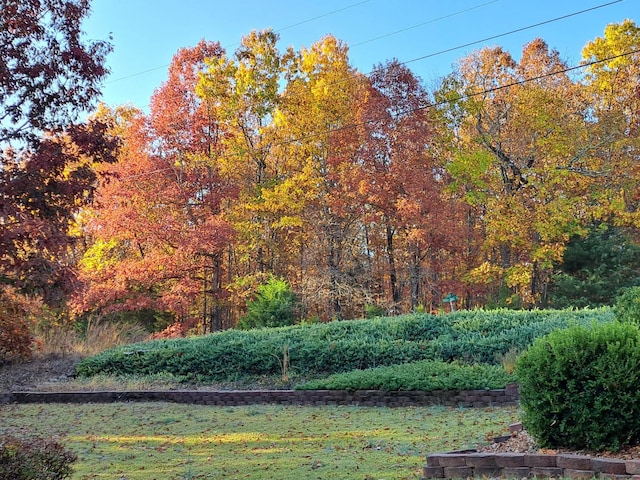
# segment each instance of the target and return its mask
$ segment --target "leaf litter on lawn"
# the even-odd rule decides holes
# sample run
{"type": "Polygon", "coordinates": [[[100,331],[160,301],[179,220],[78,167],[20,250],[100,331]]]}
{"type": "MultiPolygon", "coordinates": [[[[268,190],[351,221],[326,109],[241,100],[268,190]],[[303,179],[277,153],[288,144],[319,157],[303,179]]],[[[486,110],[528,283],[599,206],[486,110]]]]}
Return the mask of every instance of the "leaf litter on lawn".
{"type": "Polygon", "coordinates": [[[487,438],[519,419],[518,408],[457,409],[440,407],[385,408],[381,407],[323,407],[260,405],[245,407],[215,407],[157,402],[153,403],[6,405],[0,406],[0,435],[14,431],[60,437],[61,441],[79,455],[72,480],[125,478],[131,480],[202,478],[255,479],[275,478],[283,480],[304,478],[363,479],[419,479],[428,453],[467,448],[486,442],[487,438]]]}

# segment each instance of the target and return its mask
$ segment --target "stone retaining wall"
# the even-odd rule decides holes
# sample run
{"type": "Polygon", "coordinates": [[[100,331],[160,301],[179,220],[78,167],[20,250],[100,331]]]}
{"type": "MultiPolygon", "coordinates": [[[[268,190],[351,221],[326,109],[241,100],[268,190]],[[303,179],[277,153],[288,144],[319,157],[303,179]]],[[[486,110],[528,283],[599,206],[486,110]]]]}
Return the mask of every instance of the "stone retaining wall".
{"type": "Polygon", "coordinates": [[[519,398],[518,385],[510,385],[506,389],[455,391],[393,391],[389,392],[374,390],[347,391],[343,390],[308,390],[238,391],[190,391],[192,390],[101,392],[22,392],[0,393],[0,403],[99,403],[142,401],[162,401],[195,404],[229,406],[264,404],[303,405],[342,405],[396,407],[434,405],[476,407],[516,405],[519,398]]]}
{"type": "MultiPolygon", "coordinates": [[[[536,453],[508,453],[478,452],[476,449],[445,453],[428,454],[423,480],[434,479],[475,478],[558,478],[581,479],[603,478],[621,480],[627,479],[640,480],[640,459],[620,459],[601,457],[593,457],[588,455],[571,453],[542,454],[536,453]]],[[[495,442],[500,443],[509,439],[523,430],[522,422],[509,425],[510,435],[496,437],[495,442]]]]}
{"type": "Polygon", "coordinates": [[[424,479],[461,478],[526,478],[530,477],[545,478],[560,478],[581,479],[602,478],[620,480],[629,479],[640,480],[640,459],[628,460],[572,454],[536,454],[514,453],[487,453],[471,451],[464,452],[440,453],[432,454],[427,456],[427,465],[424,469],[424,479]]]}

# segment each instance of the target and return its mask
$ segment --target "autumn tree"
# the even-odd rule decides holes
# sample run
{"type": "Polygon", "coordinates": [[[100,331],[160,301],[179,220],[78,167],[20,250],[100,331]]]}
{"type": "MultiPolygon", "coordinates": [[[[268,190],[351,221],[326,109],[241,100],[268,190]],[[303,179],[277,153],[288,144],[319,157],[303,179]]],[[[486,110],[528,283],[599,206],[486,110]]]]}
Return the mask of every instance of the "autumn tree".
{"type": "Polygon", "coordinates": [[[277,268],[274,259],[277,241],[267,219],[256,212],[262,202],[261,192],[263,187],[278,174],[272,155],[272,145],[274,141],[269,132],[273,113],[278,103],[286,56],[280,53],[277,46],[279,36],[271,30],[255,31],[242,38],[240,45],[231,56],[224,54],[207,59],[206,67],[200,76],[197,92],[204,101],[216,109],[219,121],[226,133],[221,139],[222,149],[218,159],[221,175],[238,186],[239,201],[226,208],[226,216],[233,225],[238,235],[238,240],[228,252],[239,279],[263,275],[277,268]]]}
{"type": "Polygon", "coordinates": [[[171,312],[179,321],[203,315],[202,300],[203,282],[219,297],[223,295],[219,282],[222,277],[221,253],[228,244],[231,232],[227,224],[220,216],[222,199],[232,199],[235,191],[220,177],[216,160],[221,135],[215,111],[194,93],[199,73],[204,67],[204,60],[221,54],[220,45],[203,41],[195,47],[181,50],[175,55],[169,70],[169,78],[152,96],[149,116],[138,112],[130,112],[120,119],[124,145],[118,161],[103,172],[107,180],[99,188],[94,209],[88,225],[95,242],[82,261],[88,288],[82,299],[83,308],[103,311],[152,309],[171,312]]]}
{"type": "Polygon", "coordinates": [[[586,70],[584,83],[589,106],[589,124],[585,131],[583,146],[566,166],[569,171],[592,178],[608,189],[597,198],[600,210],[595,213],[605,222],[615,218],[618,223],[639,228],[640,224],[638,215],[640,204],[638,177],[640,173],[636,160],[640,146],[640,77],[640,28],[630,19],[620,23],[607,25],[603,35],[586,44],[582,52],[586,70]]]}
{"type": "Polygon", "coordinates": [[[77,239],[77,234],[72,231],[78,211],[88,205],[92,198],[96,180],[95,163],[101,160],[111,161],[118,142],[115,138],[107,139],[105,123],[89,121],[87,125],[68,128],[65,134],[48,136],[31,148],[18,151],[7,149],[3,156],[4,165],[0,173],[1,222],[0,235],[0,247],[4,260],[0,272],[4,283],[12,284],[22,292],[39,296],[52,305],[60,305],[72,290],[74,277],[73,261],[67,257],[68,249],[77,239]]]}
{"type": "Polygon", "coordinates": [[[345,145],[340,127],[352,124],[356,72],[349,66],[346,46],[330,36],[295,54],[290,48],[282,55],[277,48],[278,35],[270,31],[252,33],[243,39],[233,58],[222,57],[208,63],[208,70],[202,75],[198,91],[206,101],[219,106],[226,133],[220,171],[239,185],[239,200],[225,211],[238,234],[232,250],[233,266],[239,296],[266,279],[267,273],[294,279],[291,283],[300,289],[316,292],[315,298],[324,302],[321,317],[342,316],[338,290],[350,291],[354,284],[343,271],[342,256],[347,250],[341,243],[353,240],[352,233],[340,232],[342,228],[353,228],[354,222],[340,219],[348,202],[338,181],[339,169],[332,167],[332,162],[339,163],[339,145],[345,145]],[[322,274],[316,271],[318,265],[324,265],[322,274]]]}
{"type": "Polygon", "coordinates": [[[448,175],[437,160],[437,149],[434,141],[435,131],[429,96],[418,78],[404,65],[395,60],[383,65],[379,65],[369,74],[370,86],[369,94],[360,109],[359,122],[363,135],[358,152],[358,161],[351,171],[359,173],[352,188],[359,191],[366,211],[365,225],[368,231],[368,248],[376,259],[384,259],[386,266],[377,276],[379,284],[388,285],[387,310],[393,312],[417,308],[420,304],[433,303],[432,294],[444,288],[443,281],[436,256],[455,244],[458,221],[455,202],[444,198],[448,175]]]}
{"type": "Polygon", "coordinates": [[[0,361],[30,356],[32,347],[34,318],[44,319],[43,302],[61,311],[74,284],[73,258],[69,258],[69,248],[78,240],[72,229],[76,212],[90,201],[96,176],[91,165],[95,162],[111,160],[117,142],[105,135],[106,126],[98,122],[78,123],[79,115],[95,105],[101,83],[107,73],[104,63],[111,46],[105,42],[86,42],[82,40],[81,21],[89,12],[89,1],[47,0],[1,0],[0,5],[0,301],[0,361]]]}
{"type": "Polygon", "coordinates": [[[271,30],[251,32],[231,55],[208,41],[178,52],[170,68],[168,81],[153,94],[149,115],[121,108],[107,115],[107,134],[124,142],[117,164],[95,168],[106,177],[97,194],[98,205],[86,219],[92,244],[83,261],[88,288],[84,302],[102,309],[168,309],[175,317],[203,315],[228,295],[239,314],[269,278],[282,278],[299,297],[301,316],[325,319],[360,317],[372,304],[394,312],[438,308],[445,293],[456,292],[464,305],[545,305],[554,269],[562,262],[568,243],[584,236],[595,221],[632,229],[639,225],[635,153],[637,149],[637,27],[630,21],[605,29],[605,37],[587,45],[584,52],[587,75],[578,80],[570,67],[540,38],[525,45],[518,60],[500,47],[484,48],[464,57],[431,97],[408,67],[392,60],[365,76],[350,65],[347,45],[330,35],[299,51],[278,49],[279,36],[271,30]]]}
{"type": "Polygon", "coordinates": [[[350,175],[353,167],[357,134],[355,112],[363,98],[365,80],[349,63],[347,46],[332,36],[326,36],[308,48],[304,48],[296,55],[287,74],[287,82],[280,107],[274,115],[274,123],[279,139],[279,156],[288,172],[267,194],[273,206],[284,205],[286,197],[291,199],[291,209],[285,213],[287,220],[297,227],[298,240],[294,243],[300,247],[298,269],[305,273],[299,283],[306,299],[312,302],[310,309],[322,318],[343,318],[347,310],[363,303],[361,250],[362,242],[361,216],[362,208],[345,177],[350,175]]]}
{"type": "Polygon", "coordinates": [[[96,161],[110,161],[117,142],[106,134],[107,125],[97,121],[76,124],[80,113],[92,107],[98,96],[100,84],[106,75],[105,58],[111,47],[107,42],[86,42],[82,41],[81,21],[89,12],[89,2],[64,0],[28,1],[3,0],[0,4],[0,168],[0,255],[3,259],[0,269],[2,283],[12,284],[24,293],[43,296],[48,303],[59,305],[71,286],[72,272],[65,258],[66,249],[75,240],[70,230],[75,214],[90,198],[94,187],[95,175],[90,164],[96,161]]]}
{"type": "Polygon", "coordinates": [[[566,74],[567,67],[556,50],[552,50],[538,38],[525,46],[519,63],[499,47],[480,50],[461,60],[458,71],[449,78],[440,98],[453,98],[446,108],[451,129],[456,133],[456,151],[451,158],[448,169],[465,189],[465,196],[477,212],[473,217],[481,222],[483,257],[469,277],[470,282],[496,282],[513,291],[526,304],[536,303],[545,293],[553,262],[560,259],[566,243],[572,235],[580,233],[584,221],[581,200],[587,186],[583,180],[571,175],[561,168],[576,152],[579,144],[574,139],[583,124],[584,103],[577,85],[566,74]]]}
{"type": "Polygon", "coordinates": [[[81,22],[90,13],[90,0],[1,0],[0,5],[0,89],[0,145],[18,141],[38,142],[43,132],[60,130],[76,121],[80,112],[89,110],[95,103],[101,84],[108,72],[103,63],[112,46],[103,41],[86,42],[82,40],[81,22]]]}
{"type": "Polygon", "coordinates": [[[560,168],[577,177],[590,180],[591,187],[587,193],[590,214],[596,226],[588,229],[586,236],[576,236],[570,242],[552,282],[553,304],[591,305],[611,304],[621,288],[637,283],[637,247],[630,239],[638,240],[638,197],[638,168],[635,161],[639,146],[640,118],[638,52],[640,48],[640,30],[630,19],[620,23],[607,25],[602,36],[587,43],[582,51],[586,73],[582,85],[586,106],[584,115],[585,121],[579,135],[580,145],[560,168]]]}

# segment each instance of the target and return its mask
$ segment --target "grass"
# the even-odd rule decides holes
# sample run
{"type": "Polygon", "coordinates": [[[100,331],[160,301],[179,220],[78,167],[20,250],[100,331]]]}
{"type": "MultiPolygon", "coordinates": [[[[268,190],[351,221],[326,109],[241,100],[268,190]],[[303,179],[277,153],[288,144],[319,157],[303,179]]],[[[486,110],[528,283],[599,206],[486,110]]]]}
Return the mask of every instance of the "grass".
{"type": "Polygon", "coordinates": [[[0,407],[0,434],[37,434],[59,438],[64,445],[79,455],[72,480],[107,479],[145,480],[210,479],[277,479],[281,480],[318,479],[419,479],[428,453],[472,447],[504,432],[509,424],[519,419],[518,408],[457,409],[441,407],[376,408],[360,407],[311,407],[264,405],[241,407],[216,407],[162,403],[77,404],[47,404],[4,405],[0,407]]]}
{"type": "Polygon", "coordinates": [[[284,381],[279,375],[254,377],[246,377],[234,382],[186,382],[169,374],[161,374],[151,375],[113,375],[101,374],[90,377],[78,377],[65,379],[61,381],[40,384],[32,390],[43,391],[69,392],[82,391],[125,391],[170,390],[181,389],[206,390],[290,390],[295,388],[298,384],[307,382],[309,379],[296,376],[284,381]]]}

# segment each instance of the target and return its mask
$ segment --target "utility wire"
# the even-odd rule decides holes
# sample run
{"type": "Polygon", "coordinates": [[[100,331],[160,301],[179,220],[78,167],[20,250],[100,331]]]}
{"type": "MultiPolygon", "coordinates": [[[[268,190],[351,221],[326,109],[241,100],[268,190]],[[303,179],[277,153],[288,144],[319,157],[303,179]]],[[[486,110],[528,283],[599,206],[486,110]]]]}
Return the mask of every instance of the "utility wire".
{"type": "MultiPolygon", "coordinates": [[[[433,19],[417,24],[412,25],[405,28],[372,38],[350,45],[350,48],[353,48],[401,33],[426,25],[450,18],[491,4],[496,3],[501,0],[492,0],[433,19]]],[[[288,29],[292,28],[326,17],[371,1],[372,0],[364,0],[333,11],[328,12],[278,29],[273,31],[278,33],[288,29]]],[[[105,82],[105,85],[114,83],[131,78],[162,69],[166,68],[170,65],[166,64],[161,66],[155,67],[111,80],[105,82]]],[[[238,43],[225,46],[225,50],[234,45],[238,45],[238,43]]]]}
{"type": "MultiPolygon", "coordinates": [[[[610,2],[598,5],[587,9],[572,13],[520,28],[472,42],[438,51],[400,63],[404,65],[436,56],[456,50],[523,31],[543,25],[568,18],[618,3],[624,0],[615,0],[610,2]]],[[[451,14],[384,35],[364,41],[354,45],[355,46],[364,44],[418,27],[444,19],[497,2],[498,0],[492,0],[451,14]]],[[[281,28],[276,31],[282,31],[314,20],[320,18],[369,2],[371,0],[364,0],[330,12],[281,28]]],[[[113,83],[155,71],[168,66],[164,65],[105,82],[105,85],[113,83]]],[[[344,80],[335,83],[347,82],[349,80],[344,80]]],[[[363,75],[369,75],[373,72],[368,72],[363,75]]]]}
{"type": "MultiPolygon", "coordinates": [[[[370,0],[363,0],[329,12],[315,16],[281,28],[274,31],[279,32],[305,24],[346,10],[372,1],[370,0]]],[[[105,85],[114,83],[131,78],[166,68],[170,65],[166,64],[161,66],[155,67],[111,80],[105,82],[105,85]]],[[[238,44],[237,43],[226,46],[225,49],[238,44]]]]}
{"type": "Polygon", "coordinates": [[[285,30],[299,26],[316,20],[322,18],[329,16],[362,4],[367,3],[372,0],[365,0],[357,3],[352,4],[336,10],[331,11],[327,13],[316,16],[275,30],[277,32],[281,32],[285,30]]]}
{"type": "MultiPolygon", "coordinates": [[[[430,58],[464,48],[524,31],[593,11],[622,2],[624,0],[614,0],[609,2],[601,4],[585,9],[515,29],[478,40],[460,45],[441,50],[406,61],[399,61],[400,64],[405,65],[430,58]]],[[[361,45],[372,41],[406,31],[412,28],[448,18],[498,1],[500,0],[494,0],[463,10],[420,24],[385,35],[361,42],[353,46],[361,45]]],[[[110,83],[151,71],[165,67],[160,67],[150,70],[111,81],[105,83],[110,83]]],[[[326,86],[334,85],[351,81],[349,80],[341,80],[326,86]]],[[[319,18],[330,14],[334,11],[314,18],[319,18]]],[[[371,70],[363,75],[368,76],[373,72],[371,70]]],[[[351,7],[346,7],[340,10],[343,10],[351,7]]],[[[354,4],[350,6],[360,5],[354,4]]],[[[285,29],[290,27],[283,27],[285,29]]]]}
{"type": "MultiPolygon", "coordinates": [[[[526,84],[528,83],[585,68],[635,54],[640,53],[640,49],[635,49],[630,51],[600,59],[564,68],[532,77],[530,77],[474,92],[460,95],[454,98],[431,103],[423,106],[408,109],[398,112],[396,116],[406,115],[411,113],[441,106],[463,100],[526,84]]],[[[271,146],[282,146],[307,140],[327,135],[332,133],[364,126],[382,120],[382,116],[362,122],[354,123],[334,128],[328,129],[322,132],[315,133],[275,143],[271,146]]],[[[120,181],[144,176],[171,170],[173,169],[169,167],[167,168],[159,169],[149,172],[123,177],[119,177],[120,181]]]]}
{"type": "MultiPolygon", "coordinates": [[[[607,3],[602,4],[586,9],[564,15],[513,30],[472,42],[442,50],[406,61],[398,61],[399,65],[404,65],[436,56],[473,45],[479,44],[484,42],[516,33],[534,28],[543,25],[562,20],[602,8],[614,4],[622,2],[624,0],[614,0],[607,3]]],[[[354,79],[343,79],[327,84],[327,87],[336,85],[352,83],[354,79]]],[[[374,72],[372,71],[362,74],[368,77],[374,72]]],[[[579,66],[575,68],[580,68],[579,66]]]]}
{"type": "Polygon", "coordinates": [[[456,50],[492,40],[516,33],[531,29],[537,27],[585,13],[616,4],[621,2],[624,0],[615,0],[610,2],[602,4],[586,9],[551,19],[527,26],[523,27],[475,41],[460,45],[412,59],[401,63],[406,64],[429,58],[456,50]]]}
{"type": "Polygon", "coordinates": [[[492,0],[487,2],[470,7],[463,10],[458,11],[433,19],[417,24],[395,31],[376,37],[353,44],[350,45],[350,48],[352,48],[376,41],[385,38],[414,29],[420,27],[453,17],[458,15],[464,13],[480,8],[484,7],[490,4],[498,2],[500,0],[492,0]]]}

